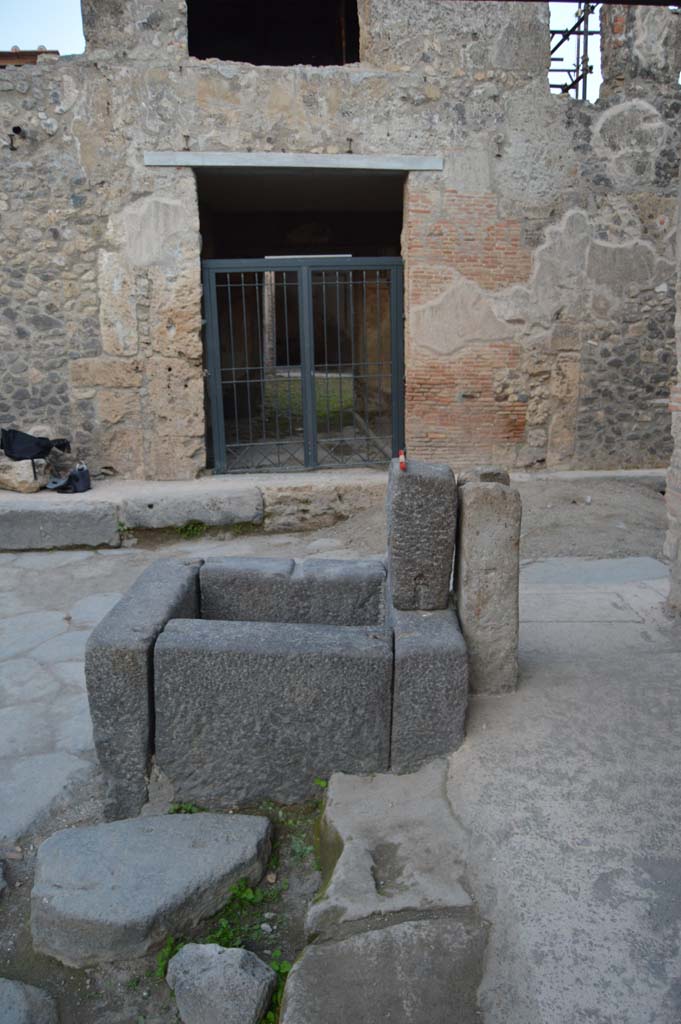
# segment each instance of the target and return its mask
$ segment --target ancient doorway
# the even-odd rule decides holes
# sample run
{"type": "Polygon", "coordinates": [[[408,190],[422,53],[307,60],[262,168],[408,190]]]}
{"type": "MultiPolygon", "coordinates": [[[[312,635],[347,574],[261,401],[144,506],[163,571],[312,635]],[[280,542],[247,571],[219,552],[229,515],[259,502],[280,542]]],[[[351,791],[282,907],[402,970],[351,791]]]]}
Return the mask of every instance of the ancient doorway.
{"type": "Polygon", "coordinates": [[[385,464],[403,445],[403,362],[402,259],[321,256],[232,260],[203,260],[207,381],[214,469],[218,473],[292,470],[385,464]]]}

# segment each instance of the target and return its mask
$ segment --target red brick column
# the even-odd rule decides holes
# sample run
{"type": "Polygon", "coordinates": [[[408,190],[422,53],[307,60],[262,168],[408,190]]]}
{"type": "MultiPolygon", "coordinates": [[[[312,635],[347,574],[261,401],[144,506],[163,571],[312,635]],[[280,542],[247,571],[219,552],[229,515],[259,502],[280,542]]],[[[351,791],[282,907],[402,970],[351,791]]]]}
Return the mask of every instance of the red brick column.
{"type": "Polygon", "coordinates": [[[516,451],[525,441],[527,401],[522,382],[522,348],[512,340],[478,339],[467,335],[467,324],[445,312],[449,293],[455,290],[491,293],[511,285],[528,282],[532,262],[531,251],[523,244],[519,221],[499,216],[497,198],[494,194],[468,195],[444,186],[438,179],[421,176],[407,183],[403,243],[406,271],[406,433],[409,452],[414,457],[448,462],[457,469],[482,461],[499,461],[508,466],[516,463],[516,451]]]}

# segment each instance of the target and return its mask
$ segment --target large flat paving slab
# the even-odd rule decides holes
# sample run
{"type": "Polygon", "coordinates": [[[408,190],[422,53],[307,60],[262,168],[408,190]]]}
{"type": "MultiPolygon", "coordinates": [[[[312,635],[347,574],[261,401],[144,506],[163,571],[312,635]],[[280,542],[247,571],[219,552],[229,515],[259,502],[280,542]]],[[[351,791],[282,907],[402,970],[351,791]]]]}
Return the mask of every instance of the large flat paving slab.
{"type": "Polygon", "coordinates": [[[450,1021],[460,1024],[479,1024],[475,993],[480,980],[484,935],[481,929],[470,929],[462,922],[444,919],[406,921],[339,940],[310,945],[294,967],[287,982],[281,1016],[281,1024],[408,1024],[433,1024],[450,1021]]]}

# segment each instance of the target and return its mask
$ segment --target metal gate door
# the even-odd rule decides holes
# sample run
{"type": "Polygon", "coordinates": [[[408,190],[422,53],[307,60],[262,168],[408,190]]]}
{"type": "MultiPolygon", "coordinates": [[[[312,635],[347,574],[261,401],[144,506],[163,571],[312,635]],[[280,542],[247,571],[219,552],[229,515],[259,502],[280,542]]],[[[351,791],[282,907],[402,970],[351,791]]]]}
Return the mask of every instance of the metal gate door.
{"type": "Polygon", "coordinates": [[[403,446],[403,392],[402,261],[398,259],[368,259],[319,257],[252,260],[205,260],[203,266],[206,360],[214,468],[216,473],[309,469],[342,465],[357,466],[384,463],[403,446]]]}

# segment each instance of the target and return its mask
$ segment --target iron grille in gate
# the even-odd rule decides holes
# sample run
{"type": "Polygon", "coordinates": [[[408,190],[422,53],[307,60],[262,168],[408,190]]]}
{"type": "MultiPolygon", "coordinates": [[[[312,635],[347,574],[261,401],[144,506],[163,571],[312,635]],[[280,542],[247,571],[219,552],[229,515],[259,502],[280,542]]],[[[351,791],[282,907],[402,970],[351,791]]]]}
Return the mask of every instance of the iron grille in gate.
{"type": "Polygon", "coordinates": [[[384,464],[403,444],[402,261],[397,259],[316,258],[312,259],[206,260],[203,265],[206,330],[206,360],[215,473],[384,464]]]}

